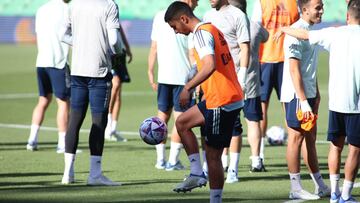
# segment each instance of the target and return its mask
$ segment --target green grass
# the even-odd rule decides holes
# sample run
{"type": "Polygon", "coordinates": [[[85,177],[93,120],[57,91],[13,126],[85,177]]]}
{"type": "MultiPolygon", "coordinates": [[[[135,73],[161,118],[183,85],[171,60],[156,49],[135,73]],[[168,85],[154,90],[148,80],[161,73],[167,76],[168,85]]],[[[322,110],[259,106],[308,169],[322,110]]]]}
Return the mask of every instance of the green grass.
{"type": "MultiPolygon", "coordinates": [[[[156,114],[156,95],[152,91],[148,83],[147,74],[147,58],[148,48],[133,47],[134,61],[128,66],[133,82],[124,85],[123,105],[119,122],[119,128],[129,141],[125,143],[106,142],[103,159],[103,172],[112,179],[124,183],[119,187],[87,187],[86,183],[89,167],[88,133],[81,133],[79,147],[84,151],[77,156],[75,166],[77,184],[66,186],[60,184],[63,170],[63,156],[55,153],[57,138],[57,131],[40,130],[39,142],[40,150],[36,152],[29,152],[24,150],[30,129],[17,128],[0,125],[0,202],[161,202],[165,203],[184,202],[208,202],[209,187],[194,190],[192,193],[180,194],[172,192],[172,187],[182,180],[187,171],[166,172],[154,169],[155,157],[155,151],[153,147],[142,142],[136,132],[141,121],[145,118],[156,114]]],[[[7,124],[30,125],[32,110],[37,101],[37,97],[5,99],[3,95],[14,94],[37,94],[37,89],[35,69],[36,45],[0,45],[0,124],[7,124]]],[[[279,147],[266,146],[266,165],[269,172],[258,174],[252,174],[248,172],[249,158],[249,146],[245,140],[241,155],[239,170],[240,182],[235,184],[225,184],[223,202],[283,202],[287,200],[289,184],[285,155],[286,150],[285,146],[279,147]]],[[[321,54],[319,65],[319,85],[321,90],[322,100],[320,111],[318,140],[326,140],[327,118],[327,54],[321,54]]],[[[275,99],[271,101],[269,115],[269,125],[283,125],[283,115],[280,105],[275,99]]],[[[328,144],[318,144],[317,149],[321,171],[328,184],[327,156],[328,150],[328,144]]],[[[43,126],[55,127],[56,104],[52,104],[48,110],[43,126]]],[[[313,191],[313,184],[304,165],[302,165],[302,183],[307,190],[313,191]]],[[[83,129],[88,129],[90,125],[90,119],[88,115],[83,125],[83,129]]],[[[180,155],[182,160],[188,168],[189,165],[184,152],[180,155]]],[[[359,189],[355,188],[353,192],[356,197],[360,195],[359,189]]],[[[327,198],[316,202],[328,202],[327,198]]]]}

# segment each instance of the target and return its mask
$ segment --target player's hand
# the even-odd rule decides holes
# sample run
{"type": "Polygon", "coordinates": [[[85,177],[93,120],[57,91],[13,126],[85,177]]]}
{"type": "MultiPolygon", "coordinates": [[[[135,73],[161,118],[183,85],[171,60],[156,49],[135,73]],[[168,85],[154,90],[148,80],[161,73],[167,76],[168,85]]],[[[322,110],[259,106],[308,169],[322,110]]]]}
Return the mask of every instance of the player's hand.
{"type": "Polygon", "coordinates": [[[158,84],[156,83],[151,83],[151,86],[154,91],[157,91],[158,89],[158,84]]]}
{"type": "Polygon", "coordinates": [[[190,91],[185,88],[184,87],[181,93],[180,92],[179,103],[181,108],[186,109],[184,108],[188,107],[191,95],[191,91],[190,91]]]}
{"type": "Polygon", "coordinates": [[[304,101],[300,101],[300,105],[302,112],[303,116],[303,120],[306,121],[314,117],[315,116],[312,110],[312,109],[309,104],[307,100],[302,100],[304,101]]]}
{"type": "Polygon", "coordinates": [[[279,40],[283,34],[283,33],[280,27],[280,30],[274,34],[273,39],[275,42],[279,42],[279,40]]]}

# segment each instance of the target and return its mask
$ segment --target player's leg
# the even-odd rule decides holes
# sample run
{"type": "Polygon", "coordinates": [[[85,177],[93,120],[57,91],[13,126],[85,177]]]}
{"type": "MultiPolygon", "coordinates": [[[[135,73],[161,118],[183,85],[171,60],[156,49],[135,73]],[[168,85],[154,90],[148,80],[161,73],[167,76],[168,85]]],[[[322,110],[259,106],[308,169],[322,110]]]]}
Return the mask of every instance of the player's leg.
{"type": "Polygon", "coordinates": [[[345,125],[346,133],[349,149],[347,157],[345,164],[345,176],[340,202],[344,199],[344,202],[356,202],[356,200],[352,197],[351,193],[354,183],[356,176],[358,172],[360,161],[360,125],[359,127],[360,119],[360,114],[345,114],[345,125]]]}
{"type": "Polygon", "coordinates": [[[221,159],[221,155],[224,149],[220,148],[215,148],[211,146],[207,146],[206,149],[206,154],[208,162],[208,169],[209,173],[208,174],[210,189],[210,202],[221,202],[223,190],[224,182],[224,174],[221,159]]]}
{"type": "Polygon", "coordinates": [[[109,74],[103,78],[91,78],[89,81],[89,99],[92,117],[92,125],[90,131],[89,141],[90,151],[90,171],[87,183],[89,185],[105,185],[109,186],[120,185],[117,183],[113,182],[104,176],[102,173],[101,163],[104,144],[104,135],[105,129],[107,122],[107,117],[112,84],[111,82],[112,76],[109,74]]]}
{"type": "Polygon", "coordinates": [[[180,115],[176,121],[176,126],[183,145],[188,157],[190,164],[190,175],[181,183],[177,185],[174,189],[175,192],[182,192],[191,191],[192,189],[206,185],[207,181],[202,169],[199,151],[199,146],[195,135],[191,128],[195,127],[205,125],[205,118],[200,108],[205,110],[205,101],[204,101],[192,107],[180,115]]]}
{"type": "MultiPolygon", "coordinates": [[[[112,79],[112,83],[111,98],[110,98],[108,114],[107,125],[105,131],[105,139],[110,140],[112,140],[112,129],[113,116],[113,112],[115,109],[116,102],[118,98],[119,94],[119,89],[120,79],[112,69],[113,78],[112,79]]],[[[115,139],[114,140],[115,142],[115,139]]]]}
{"type": "Polygon", "coordinates": [[[230,159],[229,168],[228,166],[227,174],[226,183],[234,183],[239,181],[238,178],[238,165],[240,157],[240,154],[242,146],[242,127],[240,119],[240,114],[238,114],[233,127],[232,134],[232,136],[229,149],[230,159]]]}
{"type": "Polygon", "coordinates": [[[31,150],[32,151],[37,150],[38,135],[39,129],[43,121],[45,114],[46,111],[52,99],[52,88],[50,79],[48,74],[46,68],[37,68],[37,76],[38,86],[39,96],[38,101],[33,111],[32,116],[32,121],[30,133],[28,140],[27,147],[26,145],[27,150],[31,150]]]}
{"type": "Polygon", "coordinates": [[[227,172],[229,167],[228,166],[229,149],[229,148],[227,146],[226,149],[225,147],[221,156],[222,165],[224,169],[224,172],[227,172]]]}

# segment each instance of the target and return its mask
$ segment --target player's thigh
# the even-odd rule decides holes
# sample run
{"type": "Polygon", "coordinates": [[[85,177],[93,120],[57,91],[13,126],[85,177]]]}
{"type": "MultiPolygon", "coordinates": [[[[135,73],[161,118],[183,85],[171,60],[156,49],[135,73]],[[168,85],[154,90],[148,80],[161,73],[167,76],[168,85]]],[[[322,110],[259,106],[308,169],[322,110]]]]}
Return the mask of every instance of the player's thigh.
{"type": "Polygon", "coordinates": [[[360,147],[360,114],[346,114],[345,119],[345,129],[348,143],[354,146],[359,147],[360,147]]]}
{"type": "Polygon", "coordinates": [[[185,108],[180,106],[180,95],[182,91],[184,86],[182,85],[174,85],[172,89],[172,96],[173,94],[172,100],[173,98],[174,111],[179,112],[184,112],[192,106],[194,105],[192,101],[191,102],[192,98],[190,98],[189,103],[190,104],[186,107],[185,108]]]}
{"type": "Polygon", "coordinates": [[[163,112],[167,112],[173,108],[173,101],[172,96],[173,98],[172,91],[172,85],[165,84],[159,83],[158,85],[157,100],[158,106],[158,110],[163,112]]]}
{"type": "Polygon", "coordinates": [[[251,121],[260,122],[258,121],[262,120],[263,114],[261,104],[261,100],[260,96],[253,98],[249,98],[245,100],[244,108],[243,109],[244,115],[247,120],[251,121]]]}
{"type": "Polygon", "coordinates": [[[273,64],[271,63],[265,63],[261,64],[260,75],[261,76],[260,87],[261,100],[262,102],[266,102],[269,101],[273,86],[273,64]]]}
{"type": "Polygon", "coordinates": [[[75,110],[82,111],[86,110],[89,102],[89,97],[88,82],[89,78],[85,77],[73,76],[71,76],[71,93],[70,106],[72,110],[75,110]]]}
{"type": "Polygon", "coordinates": [[[109,74],[103,78],[91,78],[89,82],[89,99],[91,111],[93,113],[104,113],[108,111],[109,104],[111,93],[112,84],[111,79],[112,81],[112,76],[113,75],[109,74]]]}
{"type": "Polygon", "coordinates": [[[273,64],[273,85],[275,89],[278,99],[279,100],[280,100],[281,94],[281,90],[283,74],[283,62],[281,62],[273,64]]]}
{"type": "Polygon", "coordinates": [[[190,129],[194,127],[201,126],[205,124],[205,119],[203,115],[198,106],[199,105],[195,105],[184,112],[180,114],[176,120],[176,126],[178,130],[185,129],[190,129]]]}
{"type": "Polygon", "coordinates": [[[38,67],[37,70],[37,79],[39,95],[40,96],[46,97],[47,95],[52,94],[52,86],[50,78],[48,73],[47,68],[38,67]]]}
{"type": "Polygon", "coordinates": [[[240,116],[240,113],[239,113],[234,122],[232,133],[232,136],[235,137],[240,137],[242,134],[243,130],[240,116]]]}
{"type": "Polygon", "coordinates": [[[49,76],[53,87],[53,91],[55,95],[58,99],[65,100],[69,99],[70,95],[70,71],[68,66],[66,65],[63,69],[51,68],[49,70],[49,76]]]}

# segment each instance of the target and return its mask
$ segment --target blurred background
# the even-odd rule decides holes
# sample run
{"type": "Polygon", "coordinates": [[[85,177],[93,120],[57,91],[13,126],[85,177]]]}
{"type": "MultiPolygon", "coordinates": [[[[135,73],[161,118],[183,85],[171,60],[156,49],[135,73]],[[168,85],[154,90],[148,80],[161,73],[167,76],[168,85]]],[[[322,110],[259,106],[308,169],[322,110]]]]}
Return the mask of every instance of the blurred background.
{"type": "MultiPolygon", "coordinates": [[[[34,21],[34,17],[37,9],[48,0],[0,0],[0,43],[35,43],[34,21]]],[[[121,22],[129,40],[132,45],[146,46],[150,44],[150,35],[152,24],[152,19],[156,12],[167,7],[173,0],[116,0],[119,6],[121,22]]],[[[325,12],[323,16],[323,22],[321,26],[335,25],[344,24],[346,19],[346,6],[343,0],[323,0],[325,12]]],[[[196,15],[201,18],[206,10],[210,9],[210,5],[208,0],[199,0],[199,5],[195,10],[196,15]]],[[[248,15],[251,17],[254,0],[248,0],[248,15]]]]}

